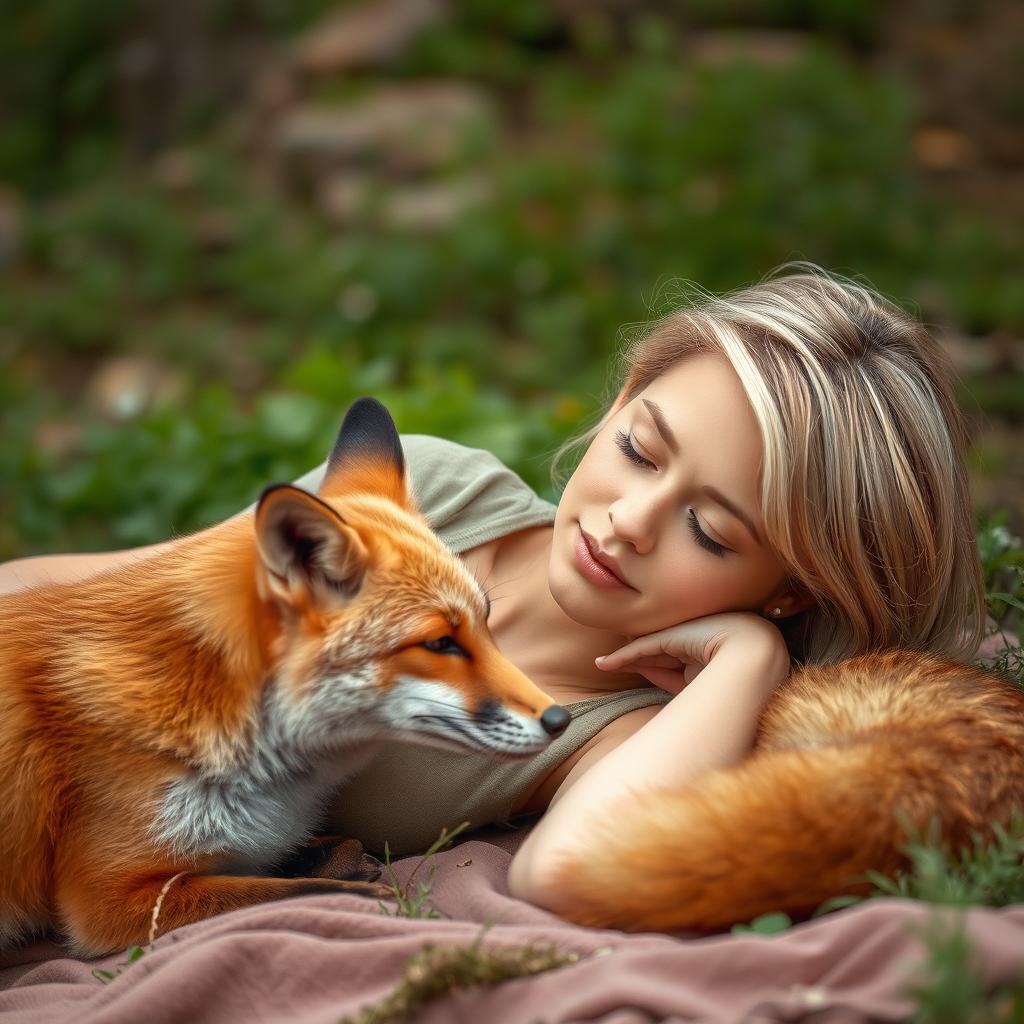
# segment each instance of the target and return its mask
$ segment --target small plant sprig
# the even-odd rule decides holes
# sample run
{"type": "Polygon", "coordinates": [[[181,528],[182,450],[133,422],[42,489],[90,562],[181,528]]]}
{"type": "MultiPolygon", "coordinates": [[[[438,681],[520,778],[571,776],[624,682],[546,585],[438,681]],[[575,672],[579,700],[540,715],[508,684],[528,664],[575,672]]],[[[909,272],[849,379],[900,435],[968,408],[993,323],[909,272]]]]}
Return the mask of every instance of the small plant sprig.
{"type": "Polygon", "coordinates": [[[976,540],[984,577],[984,582],[989,611],[995,622],[1004,629],[1019,630],[1024,610],[1024,541],[1012,534],[1007,526],[1008,514],[1004,509],[990,515],[977,531],[976,540]]]}
{"type": "MultiPolygon", "coordinates": [[[[408,960],[403,977],[390,994],[374,1006],[366,1007],[355,1017],[342,1018],[339,1024],[400,1024],[411,1019],[428,1002],[453,990],[483,985],[494,985],[510,979],[529,976],[577,962],[580,954],[559,952],[554,946],[530,944],[502,949],[480,950],[480,944],[486,931],[492,926],[488,923],[483,926],[479,935],[470,946],[443,947],[431,942],[426,943],[408,960]]],[[[611,951],[603,948],[591,955],[598,955],[611,951]]]]}
{"type": "Polygon", "coordinates": [[[1024,1019],[1024,978],[1013,987],[1004,987],[990,993],[964,925],[962,913],[949,916],[933,914],[923,923],[909,922],[906,928],[924,942],[928,956],[918,969],[922,972],[907,984],[903,994],[915,1002],[914,1024],[1017,1024],[1024,1019]]]}
{"type": "Polygon", "coordinates": [[[113,972],[97,969],[92,970],[92,975],[106,985],[120,975],[125,968],[136,961],[148,951],[153,951],[157,931],[160,909],[168,891],[175,881],[190,873],[183,870],[166,881],[158,895],[153,907],[147,947],[133,946],[129,947],[126,954],[128,959],[117,966],[117,970],[113,972]]]}
{"type": "Polygon", "coordinates": [[[385,840],[385,867],[390,877],[390,883],[398,909],[392,911],[383,903],[379,901],[380,910],[387,916],[436,919],[444,916],[433,908],[424,909],[424,903],[432,891],[433,871],[426,883],[419,881],[417,891],[410,896],[410,888],[415,875],[431,856],[448,846],[452,840],[470,825],[470,821],[464,821],[449,834],[444,826],[439,836],[431,845],[416,865],[403,887],[399,885],[392,868],[389,844],[385,840]]]}
{"type": "MultiPolygon", "coordinates": [[[[893,879],[869,869],[863,878],[876,886],[867,896],[841,895],[826,900],[811,914],[814,918],[874,898],[895,897],[956,906],[1003,906],[1024,901],[1024,811],[1018,810],[1011,818],[1008,828],[997,823],[992,826],[993,837],[988,840],[975,831],[970,845],[964,846],[955,853],[940,841],[940,825],[934,817],[925,830],[913,830],[905,820],[904,827],[912,838],[902,848],[912,864],[893,879]]],[[[747,924],[735,924],[730,931],[735,934],[745,933],[774,934],[788,929],[794,923],[784,912],[771,912],[760,916],[747,924]]]]}
{"type": "Polygon", "coordinates": [[[988,841],[975,831],[970,845],[964,846],[954,855],[946,844],[940,843],[938,822],[932,818],[926,835],[916,838],[904,847],[912,863],[911,868],[891,879],[874,872],[867,873],[877,890],[871,895],[910,898],[939,904],[1001,906],[1024,901],[1024,813],[1018,811],[1012,816],[1008,829],[997,823],[992,825],[993,839],[988,841]]]}
{"type": "Polygon", "coordinates": [[[91,972],[95,978],[104,984],[108,984],[123,973],[123,970],[139,959],[148,951],[153,951],[152,943],[148,948],[137,946],[130,946],[126,952],[127,960],[120,962],[114,971],[110,971],[96,968],[91,972]]]}
{"type": "Polygon", "coordinates": [[[1004,646],[993,655],[985,659],[981,667],[1001,675],[1018,686],[1024,689],[1024,647],[1011,642],[1009,637],[1003,632],[1004,646]]]}

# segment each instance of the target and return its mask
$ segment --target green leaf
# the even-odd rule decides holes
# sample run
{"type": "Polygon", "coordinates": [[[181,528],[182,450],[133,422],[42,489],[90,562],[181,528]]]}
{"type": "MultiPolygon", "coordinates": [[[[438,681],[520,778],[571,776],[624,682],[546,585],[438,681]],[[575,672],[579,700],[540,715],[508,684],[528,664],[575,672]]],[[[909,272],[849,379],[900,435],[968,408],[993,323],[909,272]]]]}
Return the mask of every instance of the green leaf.
{"type": "Polygon", "coordinates": [[[744,933],[769,934],[775,934],[783,931],[791,927],[793,923],[790,917],[782,912],[769,912],[752,920],[749,925],[734,925],[731,931],[735,934],[744,933]]]}

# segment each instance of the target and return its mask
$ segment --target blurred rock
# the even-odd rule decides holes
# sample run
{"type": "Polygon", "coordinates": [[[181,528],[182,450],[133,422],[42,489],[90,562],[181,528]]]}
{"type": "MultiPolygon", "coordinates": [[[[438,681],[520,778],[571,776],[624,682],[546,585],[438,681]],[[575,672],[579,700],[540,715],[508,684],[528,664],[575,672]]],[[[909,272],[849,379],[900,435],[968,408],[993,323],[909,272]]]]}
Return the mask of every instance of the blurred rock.
{"type": "Polygon", "coordinates": [[[974,162],[975,155],[973,141],[961,132],[943,127],[932,126],[919,129],[914,133],[912,143],[913,151],[919,163],[928,169],[944,171],[959,170],[974,162]]]}
{"type": "Polygon", "coordinates": [[[780,30],[711,30],[695,34],[689,42],[688,51],[692,60],[700,65],[716,67],[737,62],[773,67],[789,67],[803,58],[812,39],[812,35],[799,32],[780,30]]]}
{"type": "Polygon", "coordinates": [[[289,73],[285,68],[272,65],[259,74],[252,85],[251,102],[256,112],[262,116],[277,117],[300,101],[300,91],[294,75],[289,73]]]}
{"type": "Polygon", "coordinates": [[[448,227],[463,214],[488,202],[493,196],[493,188],[488,181],[479,176],[467,176],[456,180],[419,185],[400,189],[388,196],[383,205],[382,216],[384,222],[388,227],[429,231],[441,230],[448,227]]]}
{"type": "Polygon", "coordinates": [[[331,223],[339,226],[352,224],[360,219],[370,195],[373,181],[369,175],[346,173],[331,176],[322,182],[317,191],[317,206],[331,223]]]}
{"type": "Polygon", "coordinates": [[[293,62],[302,72],[318,76],[350,70],[379,66],[397,57],[424,28],[443,19],[447,12],[443,0],[370,0],[365,3],[347,6],[329,14],[299,37],[293,51],[293,62]]]}
{"type": "Polygon", "coordinates": [[[436,169],[457,156],[464,133],[492,118],[492,106],[483,91],[460,83],[435,81],[393,86],[375,92],[366,99],[337,110],[314,107],[299,108],[285,118],[276,137],[277,150],[291,169],[315,181],[340,168],[374,164],[382,170],[408,175],[436,169]]]}
{"type": "Polygon", "coordinates": [[[327,179],[317,192],[317,205],[328,221],[337,226],[349,226],[366,219],[375,219],[389,228],[435,231],[449,227],[462,214],[493,199],[493,186],[480,175],[468,175],[456,179],[403,186],[392,186],[374,196],[374,180],[368,175],[340,174],[327,179]]]}
{"type": "Polygon", "coordinates": [[[1024,339],[1007,329],[1000,328],[995,331],[991,337],[993,345],[997,353],[996,366],[1002,370],[1013,370],[1024,372],[1024,339]]]}
{"type": "Polygon", "coordinates": [[[180,374],[150,358],[139,356],[125,356],[111,359],[101,366],[86,385],[85,398],[88,405],[103,415],[116,420],[124,420],[134,418],[155,404],[175,401],[183,392],[183,381],[180,374]]]}
{"type": "Polygon", "coordinates": [[[0,185],[0,269],[13,264],[20,253],[24,230],[23,202],[19,194],[13,189],[0,185]]]}
{"type": "Polygon", "coordinates": [[[993,339],[985,337],[974,337],[948,331],[937,336],[943,348],[948,353],[958,373],[969,372],[987,372],[993,370],[1000,361],[1000,349],[993,339]]]}

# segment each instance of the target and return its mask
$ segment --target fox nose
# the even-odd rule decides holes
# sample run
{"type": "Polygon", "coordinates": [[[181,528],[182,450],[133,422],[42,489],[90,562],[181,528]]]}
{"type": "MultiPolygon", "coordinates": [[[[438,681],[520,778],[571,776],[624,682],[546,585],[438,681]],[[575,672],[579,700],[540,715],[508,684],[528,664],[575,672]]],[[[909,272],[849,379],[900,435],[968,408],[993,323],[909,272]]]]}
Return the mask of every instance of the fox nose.
{"type": "Polygon", "coordinates": [[[565,730],[571,719],[570,713],[564,707],[553,705],[543,712],[540,721],[545,731],[552,736],[558,736],[565,730]]]}

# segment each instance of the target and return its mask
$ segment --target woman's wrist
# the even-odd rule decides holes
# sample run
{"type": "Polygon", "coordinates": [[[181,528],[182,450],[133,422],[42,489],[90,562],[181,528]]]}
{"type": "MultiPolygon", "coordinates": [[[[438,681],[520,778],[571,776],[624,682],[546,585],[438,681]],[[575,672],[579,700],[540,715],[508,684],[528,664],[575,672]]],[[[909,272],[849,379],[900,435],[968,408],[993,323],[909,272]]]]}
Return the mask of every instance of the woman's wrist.
{"type": "Polygon", "coordinates": [[[709,664],[721,659],[741,665],[744,677],[758,680],[773,689],[788,676],[791,665],[789,653],[781,633],[771,624],[766,622],[763,629],[752,629],[748,632],[731,633],[718,647],[709,664]]]}

